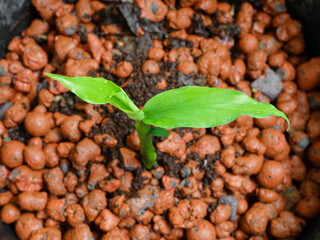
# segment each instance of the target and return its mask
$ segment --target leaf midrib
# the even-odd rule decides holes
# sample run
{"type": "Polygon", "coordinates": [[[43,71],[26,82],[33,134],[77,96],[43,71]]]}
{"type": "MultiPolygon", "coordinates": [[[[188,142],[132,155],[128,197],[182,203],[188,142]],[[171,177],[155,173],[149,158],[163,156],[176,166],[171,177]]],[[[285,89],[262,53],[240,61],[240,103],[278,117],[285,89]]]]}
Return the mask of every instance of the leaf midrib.
{"type": "MultiPolygon", "coordinates": [[[[175,107],[171,108],[168,108],[164,110],[161,110],[152,112],[152,115],[162,114],[166,112],[179,111],[177,112],[181,111],[175,107]]],[[[206,109],[209,107],[199,107],[199,105],[195,104],[193,105],[189,105],[183,108],[190,110],[190,108],[194,108],[195,106],[199,109],[206,109]]],[[[220,110],[218,109],[229,110],[240,110],[239,108],[222,107],[222,106],[219,107],[215,106],[214,109],[220,110]]],[[[276,109],[264,110],[262,109],[257,111],[262,112],[269,112],[276,113],[276,109]]],[[[246,108],[241,108],[241,112],[242,111],[252,111],[252,109],[246,108]]],[[[149,114],[145,112],[146,116],[147,119],[150,114],[149,114]]],[[[225,106],[227,105],[225,104],[224,104],[225,106]]]]}

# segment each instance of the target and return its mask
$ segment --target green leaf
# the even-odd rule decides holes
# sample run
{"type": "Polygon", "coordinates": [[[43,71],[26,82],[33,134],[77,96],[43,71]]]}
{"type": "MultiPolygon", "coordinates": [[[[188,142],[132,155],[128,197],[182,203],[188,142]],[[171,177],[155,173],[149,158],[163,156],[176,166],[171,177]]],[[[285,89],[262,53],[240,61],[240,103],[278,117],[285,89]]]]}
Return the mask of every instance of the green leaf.
{"type": "Polygon", "coordinates": [[[131,117],[135,117],[140,120],[143,119],[143,112],[138,109],[138,108],[121,88],[112,82],[103,78],[81,77],[70,77],[58,75],[50,73],[46,73],[47,76],[53,79],[58,81],[84,101],[94,104],[104,104],[109,103],[113,105],[121,110],[125,112],[131,117]]]}
{"type": "Polygon", "coordinates": [[[230,122],[243,115],[246,115],[257,118],[263,118],[272,115],[283,117],[290,124],[288,119],[285,114],[278,110],[273,105],[266,103],[261,103],[249,97],[245,94],[237,91],[227,89],[213,88],[194,86],[189,86],[167,91],[159,94],[150,99],[145,105],[143,110],[145,115],[143,122],[152,125],[164,128],[191,127],[200,128],[205,128],[222,125],[230,122]]]}
{"type": "Polygon", "coordinates": [[[168,137],[169,135],[169,131],[165,130],[167,129],[156,127],[152,127],[149,132],[150,135],[164,137],[168,137]]]}

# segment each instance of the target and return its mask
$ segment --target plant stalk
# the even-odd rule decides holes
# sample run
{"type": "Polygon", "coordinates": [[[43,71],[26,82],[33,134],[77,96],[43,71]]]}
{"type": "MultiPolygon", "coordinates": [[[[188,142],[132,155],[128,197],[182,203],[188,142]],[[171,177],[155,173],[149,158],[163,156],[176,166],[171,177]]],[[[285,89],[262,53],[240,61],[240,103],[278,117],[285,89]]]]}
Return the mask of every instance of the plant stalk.
{"type": "Polygon", "coordinates": [[[144,166],[148,169],[151,169],[156,163],[156,158],[157,156],[155,152],[152,140],[152,136],[149,133],[150,130],[148,126],[141,120],[136,120],[135,127],[139,137],[140,141],[141,153],[142,151],[143,157],[143,162],[144,166]]]}

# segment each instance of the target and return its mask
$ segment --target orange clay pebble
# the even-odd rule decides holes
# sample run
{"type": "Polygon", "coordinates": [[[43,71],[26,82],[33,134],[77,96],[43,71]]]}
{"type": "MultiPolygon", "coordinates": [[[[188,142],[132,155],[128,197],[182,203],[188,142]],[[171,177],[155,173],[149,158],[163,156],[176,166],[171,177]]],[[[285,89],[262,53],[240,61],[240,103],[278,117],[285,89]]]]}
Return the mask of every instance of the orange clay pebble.
{"type": "Polygon", "coordinates": [[[161,61],[162,57],[163,59],[164,53],[165,53],[163,49],[159,47],[152,47],[154,48],[150,48],[148,52],[148,57],[150,60],[161,61]]]}
{"type": "Polygon", "coordinates": [[[307,126],[307,133],[310,139],[311,137],[311,139],[315,138],[320,135],[320,124],[319,126],[320,118],[320,111],[316,110],[311,113],[310,118],[308,121],[307,126]]]}
{"type": "Polygon", "coordinates": [[[296,217],[293,213],[286,211],[284,211],[280,213],[279,217],[271,220],[269,228],[269,232],[273,237],[281,239],[284,238],[292,238],[296,237],[302,232],[303,228],[305,225],[305,221],[300,218],[296,217]]]}
{"type": "Polygon", "coordinates": [[[129,234],[130,234],[131,239],[149,239],[150,231],[148,227],[141,224],[138,224],[134,225],[131,229],[129,234]]]}
{"type": "Polygon", "coordinates": [[[29,27],[20,34],[23,36],[29,36],[36,37],[46,33],[49,32],[50,26],[48,22],[38,19],[34,19],[31,23],[29,27]]]}
{"type": "Polygon", "coordinates": [[[27,143],[28,147],[36,147],[40,149],[42,149],[43,145],[42,139],[39,137],[34,137],[30,139],[29,139],[27,143]]]}
{"type": "Polygon", "coordinates": [[[67,191],[63,182],[63,174],[62,170],[58,167],[55,167],[45,172],[43,177],[48,189],[51,194],[59,196],[62,195],[66,194],[67,191]]]}
{"type": "Polygon", "coordinates": [[[250,52],[247,57],[247,59],[248,73],[251,78],[254,79],[258,78],[261,74],[266,64],[267,59],[267,55],[265,51],[259,50],[255,50],[257,51],[250,52]]]}
{"type": "Polygon", "coordinates": [[[4,192],[0,192],[0,206],[3,206],[10,202],[10,201],[13,197],[13,195],[11,191],[6,191],[4,192]]]}
{"type": "Polygon", "coordinates": [[[289,115],[293,113],[296,109],[298,105],[298,104],[293,97],[289,94],[285,92],[282,92],[278,97],[276,106],[279,110],[283,112],[287,115],[289,115]]]}
{"type": "Polygon", "coordinates": [[[236,85],[241,81],[243,76],[245,75],[246,71],[246,66],[243,60],[239,59],[236,59],[233,64],[231,72],[228,80],[230,84],[235,85],[236,85]]]}
{"type": "Polygon", "coordinates": [[[103,235],[102,240],[116,240],[114,239],[121,240],[129,240],[129,231],[127,229],[123,228],[120,228],[116,227],[107,233],[103,235]]]}
{"type": "Polygon", "coordinates": [[[266,230],[269,218],[268,215],[267,208],[260,202],[256,202],[250,208],[244,215],[241,220],[240,227],[241,225],[241,230],[242,230],[248,234],[255,235],[264,233],[266,230]]]}
{"type": "Polygon", "coordinates": [[[71,150],[70,155],[70,159],[74,166],[75,167],[80,166],[78,167],[82,167],[84,166],[91,160],[95,157],[99,156],[101,152],[101,150],[99,146],[90,139],[86,138],[85,138],[78,142],[77,145],[71,150]]]}
{"type": "Polygon", "coordinates": [[[257,49],[265,51],[267,54],[268,55],[272,54],[276,52],[281,49],[282,44],[278,41],[272,35],[268,34],[264,34],[264,35],[259,36],[259,41],[257,49]]]}
{"type": "Polygon", "coordinates": [[[318,196],[320,192],[320,190],[315,182],[308,180],[304,180],[300,185],[300,191],[303,197],[318,196]]]}
{"type": "Polygon", "coordinates": [[[40,211],[45,209],[47,202],[47,195],[49,195],[45,192],[23,192],[18,195],[17,200],[19,206],[21,210],[32,211],[40,211]]]}
{"type": "Polygon", "coordinates": [[[300,89],[304,91],[308,91],[315,88],[315,87],[319,86],[320,82],[320,71],[319,67],[320,63],[320,57],[315,57],[317,58],[313,58],[307,62],[304,63],[298,66],[297,71],[297,81],[300,89]]]}
{"type": "Polygon", "coordinates": [[[286,139],[283,133],[278,130],[272,129],[273,128],[268,128],[263,130],[260,138],[261,142],[265,145],[267,149],[265,153],[267,157],[273,158],[276,160],[281,160],[285,159],[288,155],[290,151],[290,147],[286,140],[286,139]]]}
{"type": "Polygon", "coordinates": [[[259,200],[260,201],[265,203],[269,203],[273,202],[277,199],[278,195],[277,192],[274,191],[270,189],[258,188],[260,189],[256,189],[256,194],[259,200]]]}
{"type": "Polygon", "coordinates": [[[158,90],[163,90],[167,88],[167,80],[166,82],[165,78],[161,78],[159,82],[157,82],[157,86],[158,90]]]}
{"type": "Polygon", "coordinates": [[[78,115],[74,115],[69,117],[68,117],[65,119],[63,121],[60,126],[61,132],[63,137],[71,142],[77,142],[79,141],[81,137],[81,133],[78,126],[79,126],[79,122],[83,119],[78,115]]]}
{"type": "Polygon", "coordinates": [[[258,45],[258,40],[256,36],[252,34],[249,33],[249,34],[242,36],[239,41],[238,44],[240,51],[247,54],[256,50],[256,49],[258,45]]]}
{"type": "Polygon", "coordinates": [[[115,75],[120,78],[126,78],[130,76],[133,70],[133,67],[131,63],[126,61],[123,61],[118,63],[114,72],[115,75]]]}
{"type": "Polygon", "coordinates": [[[169,23],[169,27],[175,29],[182,29],[187,28],[192,24],[191,19],[194,14],[194,12],[191,8],[185,7],[187,8],[181,8],[178,10],[171,10],[167,13],[166,17],[169,23]]]}
{"type": "Polygon", "coordinates": [[[254,16],[254,20],[252,28],[252,32],[258,34],[263,34],[266,27],[269,27],[271,23],[272,18],[271,17],[271,16],[264,12],[259,12],[254,16]]]}
{"type": "Polygon", "coordinates": [[[63,180],[66,188],[68,192],[74,192],[75,188],[78,184],[78,180],[77,176],[73,173],[71,172],[67,172],[67,173],[64,178],[63,180]]]}
{"type": "Polygon", "coordinates": [[[237,210],[237,214],[243,215],[241,214],[243,214],[247,211],[248,207],[248,203],[246,199],[244,198],[242,198],[238,200],[237,210]]]}
{"type": "Polygon", "coordinates": [[[285,170],[283,166],[280,162],[272,160],[267,160],[269,161],[264,162],[260,171],[257,176],[257,179],[260,185],[267,188],[273,188],[277,186],[281,183],[285,176],[285,170]]]}
{"type": "Polygon", "coordinates": [[[205,135],[202,137],[190,147],[190,151],[193,152],[198,152],[200,158],[205,158],[206,155],[210,154],[214,154],[221,149],[221,145],[218,138],[215,136],[211,135],[207,134],[209,135],[205,135]]]}
{"type": "Polygon", "coordinates": [[[88,47],[90,50],[94,59],[99,63],[100,63],[102,55],[104,54],[105,50],[102,43],[97,35],[90,33],[88,35],[87,41],[88,47]]]}
{"type": "Polygon", "coordinates": [[[161,22],[165,17],[167,13],[168,9],[168,7],[160,0],[137,0],[136,3],[141,9],[141,13],[140,17],[142,18],[146,18],[154,22],[161,22]]]}
{"type": "Polygon", "coordinates": [[[272,67],[278,67],[282,66],[285,61],[288,57],[288,54],[284,51],[278,51],[272,54],[268,57],[268,64],[272,67]]]}
{"type": "Polygon", "coordinates": [[[25,146],[24,144],[18,141],[14,140],[13,140],[9,142],[4,142],[1,148],[1,150],[0,155],[2,164],[9,168],[15,168],[19,166],[23,163],[23,153],[25,146]]]}
{"type": "Polygon", "coordinates": [[[304,38],[303,34],[299,34],[299,35],[295,37],[290,40],[285,44],[284,49],[290,53],[296,55],[298,55],[304,52],[305,49],[305,45],[304,38]]]}
{"type": "Polygon", "coordinates": [[[70,13],[66,13],[60,17],[56,18],[56,25],[57,29],[61,34],[71,36],[76,33],[78,25],[78,18],[70,13]]]}
{"type": "Polygon", "coordinates": [[[178,133],[171,131],[168,138],[163,141],[158,143],[156,147],[160,150],[159,151],[168,153],[169,155],[174,156],[177,158],[181,158],[184,154],[186,149],[186,145],[185,143],[178,133]]]}
{"type": "Polygon", "coordinates": [[[308,150],[308,159],[311,163],[312,165],[316,167],[320,167],[320,141],[316,141],[318,142],[313,143],[308,150]]]}
{"type": "Polygon", "coordinates": [[[296,204],[295,209],[298,215],[305,219],[308,219],[316,217],[319,214],[320,210],[320,200],[318,197],[314,196],[310,196],[302,199],[296,204]]]}
{"type": "Polygon", "coordinates": [[[221,160],[220,160],[223,165],[227,168],[232,168],[234,166],[235,162],[235,150],[234,146],[228,146],[228,148],[222,150],[221,153],[221,160]]]}
{"type": "Polygon", "coordinates": [[[245,2],[241,4],[240,9],[237,15],[237,19],[236,22],[238,26],[239,26],[241,30],[241,34],[246,34],[249,32],[252,25],[252,19],[254,12],[254,10],[251,4],[247,2],[245,2]]]}
{"type": "Polygon", "coordinates": [[[16,221],[15,226],[15,231],[19,239],[23,240],[27,240],[31,236],[32,232],[39,229],[43,227],[43,221],[36,218],[34,213],[22,213],[19,219],[16,221]]]}
{"type": "Polygon", "coordinates": [[[92,7],[91,9],[90,1],[88,0],[80,0],[76,3],[75,7],[75,11],[77,15],[80,19],[81,21],[86,23],[90,21],[90,19],[93,14],[94,13],[92,7]]]}
{"type": "Polygon", "coordinates": [[[30,239],[31,240],[48,239],[53,239],[60,240],[61,238],[61,230],[56,227],[44,227],[46,228],[41,228],[37,230],[32,232],[30,239]]]}
{"type": "Polygon", "coordinates": [[[57,153],[57,144],[55,143],[49,143],[43,148],[44,154],[45,152],[46,162],[46,166],[49,167],[54,167],[58,165],[59,163],[59,157],[57,153]]]}
{"type": "Polygon", "coordinates": [[[14,87],[17,91],[25,93],[28,92],[30,92],[32,83],[33,81],[33,72],[29,69],[25,69],[19,72],[15,75],[15,80],[14,87]]]}
{"type": "Polygon", "coordinates": [[[65,209],[64,215],[66,218],[68,223],[73,227],[75,227],[79,225],[84,222],[85,218],[84,211],[82,207],[78,204],[72,204],[68,206],[67,205],[66,211],[65,209]]]}
{"type": "Polygon", "coordinates": [[[37,112],[33,111],[28,113],[25,120],[25,125],[26,131],[30,134],[35,137],[42,136],[46,135],[50,129],[50,121],[48,115],[44,114],[46,113],[37,112]]]}
{"type": "Polygon", "coordinates": [[[10,171],[3,165],[0,165],[0,189],[2,189],[8,184],[8,180],[7,178],[8,176],[10,171]]]}
{"type": "Polygon", "coordinates": [[[5,126],[5,127],[10,128],[15,127],[19,124],[23,122],[26,116],[27,112],[27,107],[25,103],[16,103],[11,106],[8,109],[5,113],[5,118],[3,122],[5,126]]]}
{"type": "Polygon", "coordinates": [[[31,38],[27,37],[22,40],[20,47],[19,45],[19,47],[20,53],[21,51],[21,56],[23,64],[28,68],[32,70],[39,70],[46,66],[48,63],[48,54],[31,38]]]}
{"type": "Polygon", "coordinates": [[[187,240],[196,240],[200,239],[215,240],[216,238],[216,233],[215,228],[209,221],[205,220],[201,220],[198,222],[186,231],[187,240]]]}
{"type": "Polygon", "coordinates": [[[209,14],[213,14],[216,11],[217,7],[217,0],[200,0],[200,2],[199,0],[195,6],[195,9],[199,9],[204,11],[209,14]]]}
{"type": "Polygon", "coordinates": [[[263,159],[261,156],[254,154],[249,153],[244,156],[240,156],[236,158],[235,164],[232,168],[232,170],[234,174],[253,175],[258,173],[262,167],[263,159]]]}
{"type": "Polygon", "coordinates": [[[227,24],[231,22],[233,22],[233,14],[231,13],[232,11],[232,7],[229,3],[223,2],[219,2],[217,5],[218,11],[218,15],[217,20],[218,18],[219,23],[223,24],[227,24]]]}
{"type": "Polygon", "coordinates": [[[1,87],[0,88],[0,104],[2,104],[12,99],[14,96],[16,92],[14,89],[8,86],[3,86],[1,87]]]}
{"type": "Polygon", "coordinates": [[[295,67],[290,63],[291,62],[286,61],[277,69],[277,73],[283,81],[291,81],[295,79],[296,75],[295,67]]]}
{"type": "Polygon", "coordinates": [[[20,212],[19,208],[18,208],[14,205],[10,203],[9,203],[5,205],[1,208],[0,215],[2,221],[7,224],[9,224],[13,223],[18,220],[20,216],[20,212]]]}
{"type": "Polygon", "coordinates": [[[192,61],[183,61],[179,63],[177,67],[179,71],[183,74],[187,74],[186,75],[194,73],[196,74],[198,73],[198,69],[196,64],[192,61]]]}
{"type": "Polygon", "coordinates": [[[49,107],[50,107],[54,98],[54,96],[50,91],[46,89],[42,89],[39,93],[39,104],[41,104],[48,108],[49,107]]]}
{"type": "Polygon", "coordinates": [[[242,142],[243,145],[245,149],[249,152],[255,153],[259,155],[263,155],[266,151],[266,147],[257,137],[253,136],[246,136],[242,142]]]}
{"type": "Polygon", "coordinates": [[[110,231],[111,230],[119,224],[120,220],[120,219],[109,210],[107,209],[103,209],[95,220],[95,224],[98,225],[99,225],[100,229],[106,232],[110,231]]]}
{"type": "MultiPolygon", "coordinates": [[[[83,59],[76,61],[78,60],[71,59],[69,58],[66,63],[65,67],[65,71],[64,74],[71,77],[82,76],[89,75],[87,74],[91,71],[95,71],[99,68],[99,64],[96,60],[92,59],[83,59]]],[[[63,89],[63,92],[68,90],[63,89]]]]}
{"type": "Polygon", "coordinates": [[[10,173],[9,178],[11,182],[15,183],[15,185],[19,191],[40,191],[43,185],[42,175],[41,171],[36,171],[32,170],[26,166],[22,165],[17,168],[16,168],[10,173]]]}
{"type": "Polygon", "coordinates": [[[106,208],[107,204],[106,193],[100,190],[94,190],[91,192],[82,199],[81,204],[82,207],[85,213],[85,214],[89,221],[94,221],[102,209],[106,208]]]}
{"type": "Polygon", "coordinates": [[[39,170],[44,168],[45,166],[46,161],[45,160],[45,155],[41,148],[40,148],[33,146],[27,146],[24,150],[23,154],[25,163],[30,167],[35,170],[39,170]]]}
{"type": "Polygon", "coordinates": [[[203,201],[195,199],[187,200],[188,199],[184,199],[179,202],[177,206],[174,206],[169,209],[169,215],[168,215],[170,223],[175,227],[189,228],[193,226],[196,222],[202,219],[206,216],[207,212],[207,206],[203,201]]]}
{"type": "Polygon", "coordinates": [[[183,30],[178,30],[174,31],[169,34],[172,38],[184,39],[184,41],[187,37],[187,31],[186,33],[185,29],[181,29],[183,30]]]}
{"type": "Polygon", "coordinates": [[[93,236],[92,231],[91,233],[90,227],[86,224],[80,224],[76,226],[76,227],[68,229],[63,236],[63,239],[67,240],[68,239],[79,240],[83,240],[83,239],[87,240],[94,239],[93,236]]]}
{"type": "Polygon", "coordinates": [[[214,224],[219,224],[226,221],[230,218],[231,214],[231,206],[229,205],[225,205],[219,204],[215,210],[210,214],[210,221],[214,224]]]}
{"type": "Polygon", "coordinates": [[[157,74],[160,70],[160,68],[157,62],[153,60],[147,60],[142,66],[142,70],[143,74],[157,74]]]}
{"type": "Polygon", "coordinates": [[[51,220],[64,222],[65,220],[64,214],[66,205],[66,201],[65,198],[58,199],[56,198],[51,198],[53,199],[49,199],[47,204],[46,207],[46,212],[51,219],[51,220]]]}

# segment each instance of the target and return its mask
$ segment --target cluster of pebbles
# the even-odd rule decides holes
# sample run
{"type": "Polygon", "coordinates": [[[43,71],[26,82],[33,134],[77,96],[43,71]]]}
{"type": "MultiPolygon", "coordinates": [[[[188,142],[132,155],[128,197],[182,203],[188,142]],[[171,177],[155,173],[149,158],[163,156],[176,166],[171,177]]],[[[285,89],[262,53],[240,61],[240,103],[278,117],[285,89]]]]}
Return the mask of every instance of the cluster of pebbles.
{"type": "Polygon", "coordinates": [[[39,15],[21,35],[10,40],[5,58],[0,60],[0,190],[0,215],[2,222],[13,225],[18,239],[45,240],[123,240],[234,239],[239,240],[296,239],[302,232],[306,224],[320,213],[320,95],[317,90],[320,82],[320,57],[308,59],[304,53],[305,47],[302,25],[287,13],[285,0],[239,1],[235,4],[213,0],[179,0],[91,1],[31,0],[39,15]],[[168,139],[157,137],[154,141],[158,157],[158,165],[147,171],[141,163],[139,140],[132,121],[125,115],[110,105],[93,105],[84,102],[69,92],[62,84],[46,77],[44,73],[55,73],[70,76],[104,77],[121,86],[139,107],[156,94],[177,87],[194,85],[233,89],[240,91],[261,102],[271,103],[288,116],[292,127],[288,132],[285,120],[275,116],[259,119],[243,116],[228,124],[210,129],[196,129],[188,128],[171,130],[168,139]]]}

